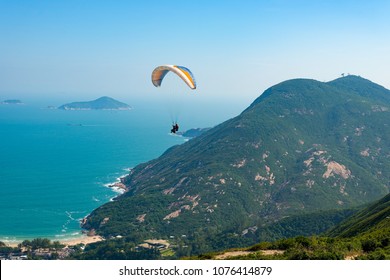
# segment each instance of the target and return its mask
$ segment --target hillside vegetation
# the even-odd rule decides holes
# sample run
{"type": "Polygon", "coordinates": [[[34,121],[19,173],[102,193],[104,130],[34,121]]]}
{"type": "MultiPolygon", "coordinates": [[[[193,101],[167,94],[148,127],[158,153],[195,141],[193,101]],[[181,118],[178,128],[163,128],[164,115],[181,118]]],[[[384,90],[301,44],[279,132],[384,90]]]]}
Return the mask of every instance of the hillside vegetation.
{"type": "Polygon", "coordinates": [[[232,249],[224,252],[203,254],[192,259],[301,259],[390,259],[390,194],[380,200],[364,208],[322,236],[313,236],[309,237],[299,236],[287,239],[283,239],[273,242],[263,242],[253,246],[243,249],[232,249]]]}

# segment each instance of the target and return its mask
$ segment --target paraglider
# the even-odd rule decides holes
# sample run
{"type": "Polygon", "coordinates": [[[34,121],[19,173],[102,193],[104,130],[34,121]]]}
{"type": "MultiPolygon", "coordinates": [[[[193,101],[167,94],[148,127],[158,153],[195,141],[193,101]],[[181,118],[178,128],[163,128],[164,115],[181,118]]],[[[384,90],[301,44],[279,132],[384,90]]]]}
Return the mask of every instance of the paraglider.
{"type": "MultiPolygon", "coordinates": [[[[171,65],[163,65],[157,67],[153,70],[151,78],[152,78],[152,82],[155,87],[161,87],[162,82],[165,76],[170,72],[172,72],[176,74],[181,80],[185,82],[188,87],[193,90],[196,89],[196,82],[194,76],[191,71],[187,68],[183,66],[171,65]]],[[[171,133],[176,134],[176,133],[179,129],[179,127],[177,121],[173,122],[172,126],[171,133]]]]}
{"type": "Polygon", "coordinates": [[[156,67],[152,73],[152,82],[154,86],[159,87],[160,87],[163,80],[166,74],[171,71],[172,72],[179,76],[191,89],[196,89],[196,82],[194,77],[191,71],[187,68],[182,66],[170,65],[162,65],[164,66],[160,66],[156,67]]]}

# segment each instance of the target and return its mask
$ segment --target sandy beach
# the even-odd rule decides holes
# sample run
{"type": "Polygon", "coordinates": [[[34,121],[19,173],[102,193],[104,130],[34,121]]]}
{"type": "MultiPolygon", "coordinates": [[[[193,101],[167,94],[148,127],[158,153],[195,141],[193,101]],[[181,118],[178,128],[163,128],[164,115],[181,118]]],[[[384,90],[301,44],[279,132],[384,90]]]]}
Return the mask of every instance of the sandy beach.
{"type": "MultiPolygon", "coordinates": [[[[86,245],[87,244],[93,243],[104,240],[104,238],[100,236],[96,235],[92,236],[82,235],[82,236],[72,239],[62,240],[64,239],[56,240],[51,240],[54,241],[58,241],[62,244],[66,245],[67,246],[71,246],[76,245],[81,243],[86,245]]],[[[9,242],[3,241],[7,246],[12,247],[16,247],[22,242],[9,242]]]]}
{"type": "Polygon", "coordinates": [[[80,237],[75,239],[63,240],[57,240],[61,243],[65,245],[70,246],[76,245],[81,243],[86,244],[88,244],[98,242],[104,240],[104,238],[100,236],[97,235],[91,236],[84,235],[80,237]]]}

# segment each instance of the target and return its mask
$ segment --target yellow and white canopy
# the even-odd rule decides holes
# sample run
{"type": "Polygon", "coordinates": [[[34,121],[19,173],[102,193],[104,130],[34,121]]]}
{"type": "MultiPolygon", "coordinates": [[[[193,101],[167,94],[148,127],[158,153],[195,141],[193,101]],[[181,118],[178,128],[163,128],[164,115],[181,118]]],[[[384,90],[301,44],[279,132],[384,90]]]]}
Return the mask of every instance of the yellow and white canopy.
{"type": "Polygon", "coordinates": [[[182,66],[172,65],[163,65],[155,68],[152,73],[152,82],[154,86],[159,87],[161,86],[162,81],[167,73],[170,71],[174,73],[180,77],[191,89],[196,89],[196,82],[194,77],[191,71],[187,68],[182,66]]]}

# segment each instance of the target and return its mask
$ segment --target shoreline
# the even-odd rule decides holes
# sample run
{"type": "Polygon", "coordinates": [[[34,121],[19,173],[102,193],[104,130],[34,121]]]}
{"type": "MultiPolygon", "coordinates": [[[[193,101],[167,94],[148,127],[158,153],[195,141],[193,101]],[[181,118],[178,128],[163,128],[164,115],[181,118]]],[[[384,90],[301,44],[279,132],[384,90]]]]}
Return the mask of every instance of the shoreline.
{"type": "MultiPolygon", "coordinates": [[[[83,236],[79,236],[75,238],[63,239],[53,239],[47,238],[52,242],[57,241],[66,246],[73,246],[79,244],[83,244],[85,245],[105,240],[102,236],[97,235],[89,236],[86,234],[81,235],[83,236]]],[[[15,248],[16,247],[25,240],[17,241],[11,241],[7,242],[6,240],[0,240],[0,241],[4,242],[6,246],[15,248]]]]}
{"type": "MultiPolygon", "coordinates": [[[[6,246],[11,247],[16,247],[25,240],[32,240],[38,238],[47,238],[52,242],[57,241],[66,246],[73,246],[79,244],[83,244],[85,245],[105,240],[102,236],[94,234],[94,230],[87,231],[82,227],[86,220],[90,214],[87,214],[84,218],[80,220],[80,229],[82,233],[81,235],[78,235],[73,238],[73,237],[64,238],[64,239],[53,237],[55,238],[45,237],[35,237],[27,238],[19,240],[15,240],[0,239],[0,242],[3,242],[6,246]],[[91,231],[93,233],[91,236],[91,231]]],[[[105,187],[109,188],[114,191],[117,195],[110,199],[110,201],[114,200],[121,195],[128,191],[128,189],[123,181],[126,176],[128,176],[132,168],[126,169],[127,173],[117,178],[115,182],[104,184],[105,187]]]]}
{"type": "MultiPolygon", "coordinates": [[[[109,200],[112,201],[119,197],[120,196],[125,193],[129,190],[127,186],[124,184],[124,180],[130,173],[132,169],[133,168],[129,168],[127,173],[117,178],[115,182],[104,184],[104,186],[111,189],[115,192],[118,194],[109,200]]],[[[89,215],[89,214],[82,220],[84,221],[89,215]]]]}

